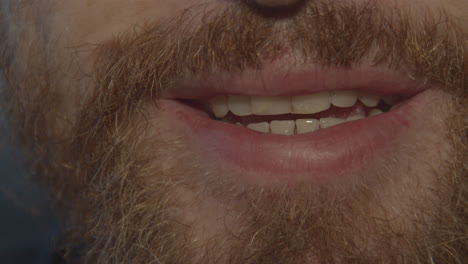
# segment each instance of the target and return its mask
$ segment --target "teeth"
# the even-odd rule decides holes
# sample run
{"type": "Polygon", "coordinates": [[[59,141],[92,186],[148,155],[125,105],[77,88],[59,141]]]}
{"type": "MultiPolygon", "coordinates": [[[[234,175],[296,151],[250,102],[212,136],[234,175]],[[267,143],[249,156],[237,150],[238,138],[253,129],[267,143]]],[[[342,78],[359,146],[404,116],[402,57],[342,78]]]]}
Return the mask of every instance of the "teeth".
{"type": "Polygon", "coordinates": [[[285,121],[272,121],[270,124],[271,133],[273,134],[286,135],[293,135],[295,131],[295,121],[293,120],[289,120],[285,121]]]}
{"type": "MultiPolygon", "coordinates": [[[[301,134],[310,132],[340,124],[344,122],[359,120],[365,118],[365,107],[356,105],[358,99],[367,107],[374,107],[368,112],[367,116],[372,117],[383,113],[381,109],[375,108],[379,103],[381,99],[388,105],[393,106],[400,101],[399,96],[386,96],[382,97],[375,95],[362,92],[358,93],[353,91],[345,90],[346,91],[323,92],[310,95],[288,97],[286,96],[218,96],[211,98],[208,103],[212,110],[214,116],[227,122],[237,119],[235,118],[222,119],[230,112],[234,115],[238,116],[263,115],[275,115],[292,114],[296,115],[303,114],[315,114],[329,109],[332,105],[336,107],[344,108],[357,106],[349,111],[350,116],[345,119],[330,117],[325,117],[318,120],[307,117],[295,120],[278,120],[267,122],[252,123],[247,125],[247,128],[264,133],[269,133],[283,135],[301,134]]],[[[235,124],[239,126],[243,126],[238,118],[235,124]]],[[[327,116],[326,111],[320,116],[327,116]]],[[[242,119],[245,123],[248,119],[242,119]]],[[[332,111],[329,116],[333,116],[332,111]]]]}
{"type": "Polygon", "coordinates": [[[321,118],[320,121],[320,128],[326,128],[334,126],[342,123],[346,121],[344,119],[336,118],[321,118]]]}
{"type": "Polygon", "coordinates": [[[225,116],[228,112],[229,111],[227,101],[227,96],[218,96],[216,97],[215,97],[210,100],[210,104],[213,111],[213,112],[217,118],[221,118],[225,116]]]}
{"type": "Polygon", "coordinates": [[[384,112],[379,109],[372,109],[369,113],[369,117],[370,117],[382,114],[384,112]]]}
{"type": "Polygon", "coordinates": [[[346,119],[346,121],[353,121],[363,119],[366,117],[363,115],[353,115],[355,116],[351,116],[346,119]]]}
{"type": "Polygon", "coordinates": [[[380,98],[379,96],[366,93],[360,93],[359,95],[359,99],[365,106],[372,107],[376,107],[378,104],[380,100],[380,98]]]}
{"type": "Polygon", "coordinates": [[[259,96],[257,97],[252,97],[251,101],[252,113],[256,115],[273,115],[286,114],[291,112],[291,106],[290,97],[269,97],[259,96]]]}
{"type": "MultiPolygon", "coordinates": [[[[329,109],[332,105],[336,107],[345,108],[354,106],[358,99],[367,107],[376,107],[380,101],[381,97],[363,92],[358,94],[357,92],[344,90],[346,91],[323,92],[310,95],[286,97],[288,96],[256,96],[252,97],[246,96],[217,96],[209,100],[209,105],[211,106],[213,114],[218,118],[226,116],[229,111],[238,116],[259,115],[301,114],[315,114],[329,109]]],[[[395,105],[400,100],[398,96],[385,96],[381,99],[389,105],[395,105]]]]}
{"type": "Polygon", "coordinates": [[[320,126],[319,120],[315,119],[299,119],[297,120],[296,121],[296,128],[297,134],[302,134],[319,130],[320,126]]]}
{"type": "Polygon", "coordinates": [[[330,97],[330,93],[325,92],[315,94],[303,96],[294,96],[291,98],[292,108],[292,113],[299,114],[312,114],[320,112],[329,109],[331,104],[330,97]]]}
{"type": "Polygon", "coordinates": [[[270,126],[268,122],[263,122],[259,123],[254,123],[247,125],[247,128],[260,132],[267,133],[271,132],[270,131],[270,126]]]}
{"type": "Polygon", "coordinates": [[[351,107],[355,105],[357,101],[357,93],[353,91],[337,91],[332,93],[332,97],[331,102],[334,106],[345,108],[343,107],[351,107]]]}
{"type": "MultiPolygon", "coordinates": [[[[285,135],[302,134],[317,131],[317,130],[330,127],[346,122],[358,120],[365,118],[365,116],[361,115],[354,115],[346,119],[336,118],[321,118],[320,120],[314,119],[299,119],[295,121],[293,120],[279,120],[271,121],[271,123],[265,122],[258,123],[254,123],[247,125],[247,128],[260,132],[264,133],[268,133],[281,135],[285,135]]],[[[236,125],[242,126],[243,125],[237,122],[236,125]]],[[[372,110],[378,110],[377,108],[372,110]]]]}
{"type": "Polygon", "coordinates": [[[228,99],[228,106],[230,111],[234,114],[240,116],[247,116],[252,114],[251,107],[250,97],[244,96],[229,96],[228,99]]]}

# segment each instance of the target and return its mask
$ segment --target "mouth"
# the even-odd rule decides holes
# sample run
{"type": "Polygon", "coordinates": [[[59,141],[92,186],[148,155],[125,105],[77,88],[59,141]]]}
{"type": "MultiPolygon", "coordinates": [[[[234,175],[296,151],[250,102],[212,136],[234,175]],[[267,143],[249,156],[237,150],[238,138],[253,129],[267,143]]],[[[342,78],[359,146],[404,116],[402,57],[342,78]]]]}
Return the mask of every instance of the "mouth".
{"type": "Polygon", "coordinates": [[[358,172],[372,168],[376,160],[386,156],[397,155],[400,136],[413,128],[418,115],[429,101],[430,91],[426,85],[388,70],[371,68],[357,71],[334,69],[281,73],[275,71],[251,72],[211,76],[202,79],[179,82],[161,102],[161,107],[181,128],[193,152],[213,166],[215,171],[235,173],[239,179],[255,183],[288,182],[319,182],[343,179],[358,172]]]}
{"type": "Polygon", "coordinates": [[[393,95],[381,96],[364,92],[351,91],[344,91],[322,92],[314,94],[299,96],[232,96],[218,96],[210,99],[207,108],[211,117],[216,120],[238,125],[255,131],[280,135],[293,135],[309,133],[344,123],[363,119],[385,113],[400,102],[399,97],[393,95]]]}

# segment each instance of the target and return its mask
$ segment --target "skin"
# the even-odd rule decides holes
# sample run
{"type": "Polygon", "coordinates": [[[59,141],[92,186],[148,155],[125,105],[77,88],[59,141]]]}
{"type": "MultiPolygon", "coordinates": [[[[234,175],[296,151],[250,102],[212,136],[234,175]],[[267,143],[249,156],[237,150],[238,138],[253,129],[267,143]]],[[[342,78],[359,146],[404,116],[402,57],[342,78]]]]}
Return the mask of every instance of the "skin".
{"type": "MultiPolygon", "coordinates": [[[[119,172],[103,169],[102,175],[125,175],[117,178],[131,187],[104,192],[112,177],[78,179],[83,172],[73,163],[77,157],[67,155],[73,142],[68,145],[53,142],[79,130],[81,110],[92,97],[95,90],[90,77],[97,72],[95,61],[97,57],[94,48],[107,43],[115,37],[145,23],[157,23],[176,18],[189,7],[194,12],[229,7],[238,8],[239,2],[215,0],[91,0],[77,1],[45,1],[18,12],[9,22],[18,24],[11,39],[20,39],[12,70],[17,76],[9,81],[18,87],[13,96],[25,106],[42,98],[44,132],[36,132],[27,117],[27,111],[12,110],[14,118],[26,124],[22,129],[23,145],[34,161],[41,146],[51,145],[55,147],[50,155],[51,164],[45,164],[38,171],[51,170],[50,174],[71,176],[66,180],[52,177],[46,180],[55,194],[60,205],[67,209],[73,220],[84,227],[69,240],[80,241],[76,234],[82,235],[84,243],[92,244],[87,237],[98,237],[95,247],[90,246],[84,258],[90,263],[126,263],[130,258],[138,264],[148,260],[147,252],[153,252],[151,236],[160,235],[156,231],[148,232],[141,242],[146,252],[125,256],[122,251],[134,252],[130,231],[127,240],[120,240],[115,252],[109,249],[99,251],[107,237],[132,226],[122,225],[120,230],[117,223],[139,221],[138,217],[103,216],[97,220],[100,211],[94,208],[111,208],[107,212],[137,211],[170,211],[169,215],[154,219],[144,213],[146,224],[151,227],[163,219],[175,219],[179,225],[172,223],[166,227],[175,238],[182,237],[191,242],[176,248],[164,245],[168,253],[188,251],[187,255],[179,253],[194,263],[204,263],[204,257],[216,263],[242,261],[229,259],[237,253],[218,254],[205,249],[211,246],[221,252],[230,252],[232,248],[245,246],[245,241],[229,243],[223,240],[231,232],[247,229],[246,234],[259,232],[260,242],[247,235],[253,246],[265,240],[281,244],[281,240],[276,241],[274,236],[262,236],[259,226],[250,226],[250,215],[256,215],[254,208],[258,208],[260,222],[271,223],[277,236],[288,226],[283,226],[279,216],[286,217],[289,213],[278,208],[298,207],[298,211],[324,204],[332,207],[329,201],[320,204],[316,196],[308,196],[309,188],[290,191],[304,198],[306,205],[299,206],[288,191],[286,202],[267,204],[260,198],[251,201],[237,198],[251,193],[246,189],[259,187],[234,180],[232,189],[214,187],[203,175],[222,175],[229,179],[237,179],[238,172],[232,172],[221,166],[213,165],[210,156],[202,156],[192,144],[183,126],[175,122],[170,114],[149,104],[141,107],[147,115],[137,115],[119,128],[122,133],[115,133],[112,142],[121,142],[126,151],[118,157],[122,162],[119,172]],[[47,60],[71,70],[51,71],[52,88],[45,90],[47,95],[56,94],[62,100],[55,100],[50,96],[42,96],[33,79],[23,78],[28,72],[34,73],[35,57],[29,43],[34,43],[38,49],[48,55],[47,60]],[[130,161],[146,169],[132,175],[130,161]],[[92,222],[115,223],[115,230],[107,227],[113,224],[88,224],[92,222]],[[116,207],[126,201],[133,206],[121,208],[116,207]],[[100,190],[95,193],[89,190],[93,183],[100,190]],[[78,194],[84,190],[90,197],[82,197],[78,194]],[[33,24],[20,23],[24,17],[33,24]],[[151,197],[142,202],[140,197],[151,197]],[[169,210],[161,205],[168,203],[169,210]],[[210,252],[207,257],[200,252],[210,252]],[[148,115],[150,122],[143,122],[148,115]],[[62,183],[68,180],[74,184],[62,183]]],[[[451,126],[446,121],[456,113],[466,113],[456,105],[455,88],[431,91],[432,108],[424,108],[422,115],[431,118],[415,121],[414,130],[404,133],[396,146],[409,146],[389,150],[389,156],[379,157],[368,170],[355,173],[363,176],[376,175],[404,175],[395,178],[395,182],[383,182],[372,187],[380,191],[368,193],[377,201],[365,208],[359,206],[359,197],[353,200],[346,194],[350,188],[332,185],[324,187],[337,195],[329,197],[350,199],[348,205],[356,211],[367,210],[377,219],[395,219],[382,226],[358,219],[353,227],[378,232],[390,231],[408,234],[408,240],[419,240],[418,227],[415,215],[427,213],[428,222],[437,223],[437,216],[448,219],[455,216],[443,212],[449,201],[448,194],[456,191],[451,184],[443,184],[453,166],[460,169],[454,158],[465,155],[461,138],[450,139],[447,132],[460,128],[460,124],[451,126]],[[434,198],[430,188],[437,189],[442,197],[434,198]],[[435,167],[427,161],[442,165],[435,167]],[[404,201],[416,201],[412,205],[404,201]],[[442,211],[432,210],[434,206],[442,211]]],[[[441,10],[449,15],[464,33],[468,34],[468,3],[464,0],[376,1],[377,5],[400,10],[414,21],[421,21],[427,13],[437,13],[441,10]]],[[[371,263],[382,262],[397,263],[402,259],[392,259],[382,248],[391,248],[401,241],[393,240],[387,245],[380,244],[384,239],[371,237],[362,250],[371,252],[358,263],[371,263]]],[[[321,255],[311,252],[301,253],[301,259],[294,260],[289,257],[292,263],[340,263],[334,257],[347,264],[344,251],[321,255]]],[[[262,10],[271,7],[290,9],[287,5],[297,1],[254,1],[262,10]]],[[[96,146],[104,146],[100,153],[95,148],[88,152],[102,158],[110,149],[105,137],[102,142],[96,141],[96,146]]],[[[322,237],[311,227],[319,223],[310,223],[311,229],[302,234],[306,240],[312,235],[324,240],[331,232],[322,237]]],[[[246,263],[269,263],[268,256],[260,256],[246,263]]],[[[351,234],[350,241],[363,245],[365,237],[351,234]]],[[[265,196],[271,199],[281,188],[267,189],[265,196]]],[[[273,21],[280,23],[290,17],[272,16],[273,21]]],[[[185,263],[168,257],[162,263],[185,263]]],[[[192,24],[200,24],[201,20],[196,16],[192,24]]],[[[88,154],[85,149],[75,155],[88,154]]],[[[171,236],[160,238],[170,240],[171,236]]],[[[342,225],[350,224],[343,220],[342,225]]],[[[362,215],[356,213],[356,219],[362,215]]],[[[284,236],[291,235],[285,231],[284,236]]]]}

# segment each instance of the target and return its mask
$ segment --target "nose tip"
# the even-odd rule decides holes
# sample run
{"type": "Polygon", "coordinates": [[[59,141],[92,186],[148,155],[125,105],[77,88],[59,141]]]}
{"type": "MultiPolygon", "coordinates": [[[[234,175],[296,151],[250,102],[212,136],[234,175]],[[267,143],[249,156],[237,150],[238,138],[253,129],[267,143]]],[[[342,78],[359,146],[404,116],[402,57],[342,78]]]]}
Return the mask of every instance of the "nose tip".
{"type": "Polygon", "coordinates": [[[252,0],[252,2],[253,2],[259,6],[267,7],[269,8],[273,8],[289,6],[294,5],[302,1],[300,0],[252,0]]]}

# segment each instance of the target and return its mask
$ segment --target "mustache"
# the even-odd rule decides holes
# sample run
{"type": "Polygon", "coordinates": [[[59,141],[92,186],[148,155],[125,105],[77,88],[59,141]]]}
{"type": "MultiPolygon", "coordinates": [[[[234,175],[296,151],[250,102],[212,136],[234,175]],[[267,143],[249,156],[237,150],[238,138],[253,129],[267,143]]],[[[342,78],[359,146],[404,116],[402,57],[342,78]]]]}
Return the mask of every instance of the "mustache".
{"type": "MultiPolygon", "coordinates": [[[[70,164],[77,164],[74,188],[91,192],[92,183],[99,182],[103,184],[97,192],[106,189],[95,199],[81,204],[85,217],[93,213],[99,206],[89,209],[87,204],[104,203],[120,205],[125,203],[113,201],[127,201],[132,192],[153,195],[156,190],[146,187],[145,193],[138,188],[144,185],[138,177],[122,177],[115,169],[123,167],[133,169],[127,162],[144,151],[137,149],[140,132],[146,127],[139,117],[147,102],[155,102],[167,90],[172,88],[179,79],[225,71],[238,72],[248,68],[261,69],[264,64],[294,53],[289,66],[311,63],[329,67],[353,67],[362,63],[386,66],[412,76],[416,79],[439,83],[442,89],[452,92],[463,92],[463,37],[460,26],[453,22],[451,17],[442,12],[438,15],[431,13],[415,21],[396,10],[386,11],[376,5],[316,0],[307,2],[306,6],[287,21],[277,22],[239,5],[224,10],[214,9],[210,11],[193,8],[178,17],[168,21],[147,23],[117,36],[95,49],[94,75],[95,83],[94,92],[81,109],[73,130],[72,141],[74,151],[69,151],[70,164]],[[116,190],[108,190],[108,183],[127,181],[127,187],[116,190]]],[[[143,216],[148,207],[154,210],[155,202],[147,200],[145,206],[134,206],[143,216]]],[[[158,222],[148,216],[143,222],[139,214],[134,221],[143,225],[158,222]]],[[[258,205],[263,205],[266,212],[271,212],[271,204],[261,203],[272,198],[259,199],[258,205]]],[[[161,204],[167,200],[162,189],[161,204]]],[[[104,228],[94,228],[99,234],[104,228]]],[[[71,188],[70,177],[66,184],[71,188]]],[[[108,235],[101,241],[108,242],[108,235]]],[[[109,206],[110,210],[122,210],[109,206]]],[[[151,232],[148,236],[159,235],[151,232]]],[[[92,233],[87,235],[95,239],[92,233]]]]}
{"type": "Polygon", "coordinates": [[[445,87],[462,87],[464,64],[463,36],[460,26],[441,10],[439,14],[428,13],[417,20],[412,20],[400,10],[385,10],[375,4],[337,3],[330,1],[311,1],[298,13],[286,22],[279,23],[266,17],[261,16],[253,10],[243,7],[232,7],[225,10],[197,11],[187,11],[178,18],[165,22],[142,25],[139,29],[121,35],[100,46],[96,51],[97,59],[95,65],[99,86],[109,88],[109,83],[119,83],[136,92],[150,91],[156,95],[169,88],[174,81],[186,76],[200,75],[216,71],[241,71],[247,68],[260,69],[265,62],[275,60],[286,54],[297,54],[291,63],[311,63],[325,66],[351,67],[367,61],[373,65],[384,65],[418,79],[438,83],[445,87]]]}
{"type": "Polygon", "coordinates": [[[335,1],[319,0],[309,2],[291,18],[279,22],[241,5],[234,5],[224,10],[193,7],[176,18],[163,22],[141,25],[102,44],[93,51],[96,89],[84,108],[82,117],[89,122],[93,116],[102,127],[107,116],[112,124],[115,115],[124,111],[132,111],[148,101],[156,102],[163,93],[172,88],[177,80],[219,72],[240,72],[246,68],[261,69],[264,64],[292,54],[289,66],[305,64],[316,64],[325,67],[337,67],[348,68],[365,63],[377,66],[381,65],[408,75],[417,80],[439,84],[441,88],[457,94],[464,94],[464,36],[460,26],[445,12],[432,13],[428,12],[419,18],[411,18],[401,10],[384,8],[371,2],[357,3],[353,2],[339,3],[335,1]]]}

